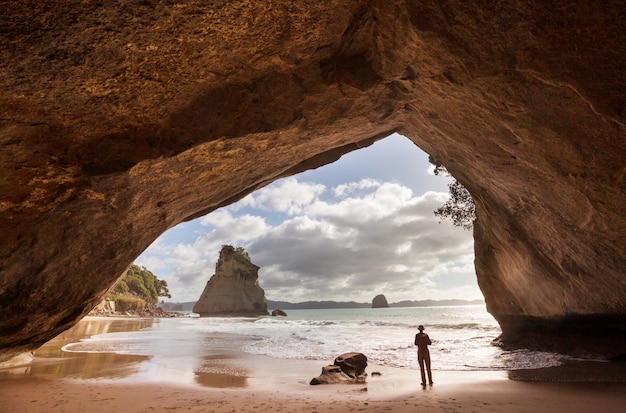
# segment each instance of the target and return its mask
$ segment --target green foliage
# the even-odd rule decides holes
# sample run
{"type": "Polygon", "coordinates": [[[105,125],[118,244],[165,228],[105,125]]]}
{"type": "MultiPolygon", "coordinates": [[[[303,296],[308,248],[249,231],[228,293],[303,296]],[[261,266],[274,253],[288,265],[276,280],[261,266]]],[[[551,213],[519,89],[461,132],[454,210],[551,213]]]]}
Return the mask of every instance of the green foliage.
{"type": "Polygon", "coordinates": [[[130,295],[123,295],[115,298],[116,307],[116,311],[122,311],[120,312],[131,311],[137,311],[145,309],[147,305],[146,301],[141,298],[130,295]]]}
{"type": "Polygon", "coordinates": [[[115,301],[121,311],[129,311],[124,306],[135,307],[133,306],[144,305],[140,308],[153,307],[158,303],[158,297],[166,297],[171,298],[166,281],[160,280],[151,272],[144,267],[140,267],[134,264],[130,266],[127,272],[118,282],[109,294],[109,298],[115,301]]]}
{"type": "Polygon", "coordinates": [[[440,207],[434,212],[437,217],[451,220],[453,225],[462,227],[467,230],[472,229],[475,218],[475,205],[470,193],[462,184],[455,180],[455,181],[449,184],[450,198],[440,207]]]}
{"type": "Polygon", "coordinates": [[[249,261],[251,261],[251,259],[248,253],[242,246],[234,247],[231,245],[226,244],[221,246],[223,247],[221,248],[227,248],[232,250],[239,255],[249,261]]]}
{"type": "Polygon", "coordinates": [[[449,174],[446,168],[436,159],[430,155],[428,159],[431,164],[434,165],[434,173],[435,175],[439,175],[439,173],[443,173],[449,175],[449,174]]]}
{"type": "Polygon", "coordinates": [[[249,261],[251,260],[248,253],[243,247],[239,246],[235,248],[235,249],[237,253],[245,258],[249,261]]]}
{"type": "MultiPolygon", "coordinates": [[[[456,179],[448,185],[450,197],[445,203],[433,213],[441,219],[448,219],[452,221],[453,225],[461,227],[467,230],[472,229],[475,218],[476,220],[475,209],[475,203],[469,191],[460,183],[456,179]]],[[[429,155],[429,162],[435,166],[434,171],[435,175],[443,173],[451,176],[445,167],[437,160],[429,155]]]]}

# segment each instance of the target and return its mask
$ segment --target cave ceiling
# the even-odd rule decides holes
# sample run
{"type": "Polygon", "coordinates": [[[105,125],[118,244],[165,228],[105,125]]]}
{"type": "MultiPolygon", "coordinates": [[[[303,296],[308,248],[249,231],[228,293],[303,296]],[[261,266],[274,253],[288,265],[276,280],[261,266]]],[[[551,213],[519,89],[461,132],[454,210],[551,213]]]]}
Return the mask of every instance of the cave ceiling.
{"type": "Polygon", "coordinates": [[[18,1],[0,3],[0,254],[0,349],[3,358],[34,348],[75,323],[94,306],[131,263],[156,237],[175,225],[231,203],[277,179],[335,161],[340,156],[398,131],[440,161],[474,195],[478,218],[474,230],[477,277],[489,309],[506,333],[527,329],[549,335],[554,322],[605,321],[611,335],[623,334],[626,316],[626,189],[625,176],[626,6],[623,1],[537,2],[421,1],[242,1],[238,2],[98,1],[18,1]]]}

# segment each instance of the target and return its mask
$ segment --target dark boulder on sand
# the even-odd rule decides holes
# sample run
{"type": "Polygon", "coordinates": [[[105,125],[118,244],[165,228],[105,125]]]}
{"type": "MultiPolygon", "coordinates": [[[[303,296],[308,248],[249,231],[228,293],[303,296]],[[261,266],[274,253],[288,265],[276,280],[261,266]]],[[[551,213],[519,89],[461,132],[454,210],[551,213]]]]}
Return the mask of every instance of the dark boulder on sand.
{"type": "Polygon", "coordinates": [[[336,358],[333,365],[323,366],[321,375],[310,380],[310,385],[341,383],[351,383],[364,382],[367,375],[364,370],[367,366],[367,358],[364,354],[356,352],[352,352],[342,354],[336,358]]]}
{"type": "Polygon", "coordinates": [[[345,353],[337,357],[334,362],[334,365],[340,366],[342,371],[354,379],[361,377],[366,375],[365,370],[367,366],[367,358],[364,354],[356,352],[351,352],[349,353],[345,353]]]}
{"type": "Polygon", "coordinates": [[[350,383],[355,381],[349,376],[342,371],[340,366],[332,365],[328,365],[323,367],[322,368],[322,372],[319,377],[314,378],[310,381],[310,385],[328,384],[343,383],[350,383]]]}

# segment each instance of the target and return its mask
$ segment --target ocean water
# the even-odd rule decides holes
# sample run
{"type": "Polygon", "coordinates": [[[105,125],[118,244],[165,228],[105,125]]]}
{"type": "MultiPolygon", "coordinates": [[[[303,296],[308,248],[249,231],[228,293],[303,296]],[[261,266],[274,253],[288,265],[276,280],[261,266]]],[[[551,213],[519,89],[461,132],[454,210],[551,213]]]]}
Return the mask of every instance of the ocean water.
{"type": "Polygon", "coordinates": [[[147,356],[171,364],[184,363],[192,356],[206,360],[221,357],[229,352],[237,351],[283,359],[318,360],[331,363],[338,355],[352,351],[364,353],[371,364],[392,367],[417,369],[416,348],[413,344],[417,325],[423,324],[432,341],[431,352],[433,370],[504,370],[527,369],[559,365],[564,357],[558,354],[523,350],[505,351],[493,345],[492,341],[500,335],[499,325],[482,305],[468,306],[355,309],[287,310],[288,317],[223,318],[205,318],[191,317],[156,320],[148,326],[138,331],[98,334],[63,347],[63,351],[74,352],[111,353],[147,356]]]}

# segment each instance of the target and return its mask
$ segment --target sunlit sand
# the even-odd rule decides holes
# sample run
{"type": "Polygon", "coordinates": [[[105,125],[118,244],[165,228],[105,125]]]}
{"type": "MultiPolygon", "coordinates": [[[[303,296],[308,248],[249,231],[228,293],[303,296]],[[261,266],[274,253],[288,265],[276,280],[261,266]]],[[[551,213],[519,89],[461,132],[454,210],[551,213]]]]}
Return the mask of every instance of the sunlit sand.
{"type": "MultiPolygon", "coordinates": [[[[169,360],[157,360],[152,356],[109,353],[68,353],[61,350],[63,346],[95,334],[138,330],[151,326],[153,319],[90,318],[42,347],[31,365],[0,370],[0,396],[2,412],[73,412],[85,410],[91,412],[272,412],[414,412],[420,410],[434,412],[482,412],[487,411],[528,412],[621,412],[626,404],[626,384],[605,382],[577,383],[534,382],[511,380],[507,371],[434,371],[434,386],[421,387],[418,370],[369,365],[367,371],[370,375],[365,383],[310,386],[309,381],[320,373],[322,367],[333,360],[287,360],[228,351],[211,352],[202,356],[184,353],[184,349],[169,360]],[[372,376],[375,371],[382,374],[372,376]]],[[[552,374],[543,372],[543,379],[552,374]]],[[[620,374],[619,368],[611,374],[620,374]]]]}

